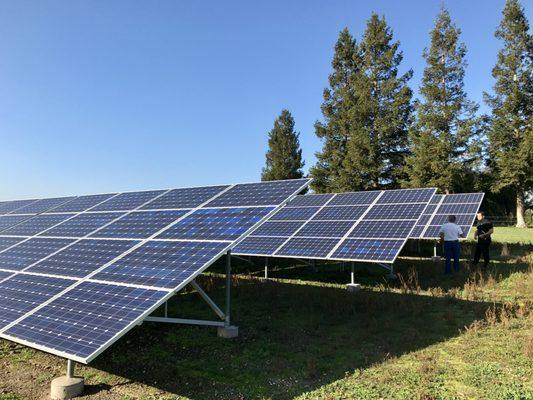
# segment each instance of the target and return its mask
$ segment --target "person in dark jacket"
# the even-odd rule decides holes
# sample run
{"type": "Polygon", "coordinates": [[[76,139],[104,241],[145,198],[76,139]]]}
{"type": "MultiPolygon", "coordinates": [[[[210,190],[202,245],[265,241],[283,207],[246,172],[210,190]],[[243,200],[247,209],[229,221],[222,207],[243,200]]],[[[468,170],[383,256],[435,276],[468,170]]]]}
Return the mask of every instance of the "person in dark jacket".
{"type": "Polygon", "coordinates": [[[477,241],[473,263],[473,267],[477,265],[480,259],[481,255],[483,255],[484,263],[483,267],[486,269],[489,263],[490,259],[490,254],[491,234],[495,231],[492,222],[485,217],[485,213],[481,211],[477,213],[477,223],[476,230],[474,236],[477,241]]]}

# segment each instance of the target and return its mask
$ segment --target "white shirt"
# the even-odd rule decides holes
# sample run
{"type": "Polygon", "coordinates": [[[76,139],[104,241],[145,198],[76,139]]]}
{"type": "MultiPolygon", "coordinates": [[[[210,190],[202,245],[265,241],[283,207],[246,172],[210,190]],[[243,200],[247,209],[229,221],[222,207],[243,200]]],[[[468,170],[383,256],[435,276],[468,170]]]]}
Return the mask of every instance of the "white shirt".
{"type": "Polygon", "coordinates": [[[454,223],[448,222],[446,223],[445,223],[441,226],[440,233],[444,233],[444,240],[447,241],[454,241],[459,240],[460,236],[461,238],[463,234],[463,232],[460,226],[454,223]]]}

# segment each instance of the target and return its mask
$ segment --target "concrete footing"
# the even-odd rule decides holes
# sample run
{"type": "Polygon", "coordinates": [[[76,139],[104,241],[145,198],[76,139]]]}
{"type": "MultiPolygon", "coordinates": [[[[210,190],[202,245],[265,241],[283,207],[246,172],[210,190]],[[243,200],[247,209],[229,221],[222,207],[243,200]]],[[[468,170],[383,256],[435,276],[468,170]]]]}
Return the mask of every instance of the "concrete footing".
{"type": "Polygon", "coordinates": [[[432,261],[436,263],[437,262],[439,262],[443,259],[439,256],[433,256],[431,259],[432,261]]]}
{"type": "Polygon", "coordinates": [[[238,336],[238,327],[236,326],[229,326],[225,327],[218,327],[217,330],[217,336],[223,338],[229,338],[227,339],[239,337],[238,336]]]}
{"type": "Polygon", "coordinates": [[[350,292],[357,292],[361,290],[361,285],[356,283],[351,283],[346,285],[346,289],[350,292]]]}
{"type": "Polygon", "coordinates": [[[71,399],[78,396],[82,394],[84,389],[84,378],[80,377],[71,377],[63,376],[54,379],[51,384],[51,389],[50,398],[53,400],[60,400],[71,399]]]}

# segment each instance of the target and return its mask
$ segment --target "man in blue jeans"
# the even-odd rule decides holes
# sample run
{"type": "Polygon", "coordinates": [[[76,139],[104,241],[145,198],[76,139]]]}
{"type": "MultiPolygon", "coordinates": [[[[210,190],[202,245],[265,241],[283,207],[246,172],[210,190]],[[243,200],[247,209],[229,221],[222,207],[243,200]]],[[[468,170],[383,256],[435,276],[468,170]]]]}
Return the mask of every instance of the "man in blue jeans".
{"type": "Polygon", "coordinates": [[[459,270],[459,265],[460,249],[459,238],[465,236],[460,226],[455,223],[456,219],[455,215],[448,215],[448,222],[444,223],[441,228],[439,234],[440,238],[444,243],[445,265],[445,274],[451,274],[451,260],[453,257],[454,263],[454,269],[457,273],[459,270]]]}

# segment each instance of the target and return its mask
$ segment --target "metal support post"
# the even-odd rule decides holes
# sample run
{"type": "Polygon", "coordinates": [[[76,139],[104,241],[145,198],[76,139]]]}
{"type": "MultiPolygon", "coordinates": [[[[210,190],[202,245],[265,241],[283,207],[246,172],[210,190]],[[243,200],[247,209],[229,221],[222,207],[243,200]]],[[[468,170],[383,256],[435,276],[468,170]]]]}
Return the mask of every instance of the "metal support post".
{"type": "Polygon", "coordinates": [[[264,279],[267,280],[268,278],[268,257],[265,257],[265,261],[264,274],[264,279]]]}
{"type": "Polygon", "coordinates": [[[167,317],[168,317],[168,301],[166,301],[164,305],[164,316],[167,317]]]}
{"type": "Polygon", "coordinates": [[[228,250],[226,258],[226,301],[225,308],[226,306],[225,318],[224,323],[225,321],[225,327],[230,327],[231,301],[231,250],[228,250]]]}
{"type": "Polygon", "coordinates": [[[347,290],[351,292],[358,292],[361,288],[360,284],[356,284],[355,282],[354,271],[354,267],[355,263],[353,262],[351,262],[351,276],[350,283],[345,286],[347,286],[347,290]]]}
{"type": "Polygon", "coordinates": [[[67,359],[67,369],[66,374],[67,378],[72,378],[74,377],[75,363],[75,362],[69,359],[67,359]]]}
{"type": "Polygon", "coordinates": [[[355,283],[354,280],[354,262],[351,262],[351,284],[353,285],[355,283]]]}

